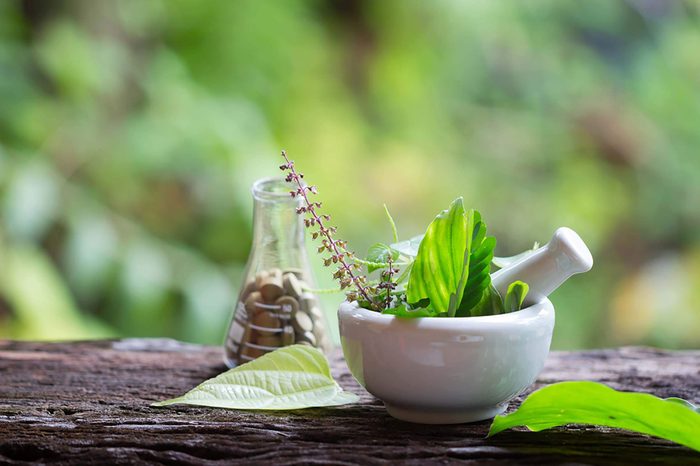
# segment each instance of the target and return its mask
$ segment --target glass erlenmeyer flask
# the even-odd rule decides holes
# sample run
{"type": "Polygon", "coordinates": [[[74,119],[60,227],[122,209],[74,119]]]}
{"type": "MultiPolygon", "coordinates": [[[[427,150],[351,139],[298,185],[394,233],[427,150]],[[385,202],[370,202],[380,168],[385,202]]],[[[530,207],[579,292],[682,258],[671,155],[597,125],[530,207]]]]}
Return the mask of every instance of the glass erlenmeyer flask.
{"type": "Polygon", "coordinates": [[[225,359],[228,366],[233,367],[251,360],[280,347],[296,343],[311,345],[328,351],[331,347],[326,321],[316,296],[308,290],[315,287],[309,265],[305,243],[305,234],[302,217],[295,212],[302,202],[300,198],[292,198],[289,193],[291,189],[284,179],[275,177],[258,180],[253,184],[252,193],[254,199],[253,244],[248,260],[242,285],[225,342],[225,359]]]}

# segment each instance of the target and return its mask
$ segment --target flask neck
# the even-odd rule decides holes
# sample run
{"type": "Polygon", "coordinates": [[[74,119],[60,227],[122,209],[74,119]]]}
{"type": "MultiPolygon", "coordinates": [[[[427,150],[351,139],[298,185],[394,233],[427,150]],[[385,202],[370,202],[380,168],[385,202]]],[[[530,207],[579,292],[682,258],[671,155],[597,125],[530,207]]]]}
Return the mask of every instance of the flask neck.
{"type": "Polygon", "coordinates": [[[253,236],[251,259],[256,262],[256,268],[263,269],[272,267],[289,268],[305,267],[307,264],[303,220],[296,210],[301,204],[301,199],[289,196],[290,186],[281,178],[266,178],[255,183],[252,190],[254,199],[253,236]]]}

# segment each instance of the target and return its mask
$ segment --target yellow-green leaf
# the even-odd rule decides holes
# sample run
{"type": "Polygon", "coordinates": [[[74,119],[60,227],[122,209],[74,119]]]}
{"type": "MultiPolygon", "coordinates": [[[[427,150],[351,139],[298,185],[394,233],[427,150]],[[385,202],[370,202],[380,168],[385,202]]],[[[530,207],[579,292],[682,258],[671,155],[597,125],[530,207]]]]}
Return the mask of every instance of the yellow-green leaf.
{"type": "Polygon", "coordinates": [[[262,410],[285,410],[327,406],[334,406],[356,402],[359,398],[352,393],[346,392],[333,380],[328,363],[325,357],[318,349],[301,345],[292,345],[274,351],[252,361],[232,369],[204,382],[182,396],[153,404],[153,406],[164,406],[174,404],[188,404],[224,408],[262,410]]]}
{"type": "Polygon", "coordinates": [[[508,286],[507,292],[504,301],[504,305],[506,312],[512,312],[520,310],[529,291],[529,284],[516,280],[508,286]]]}
{"type": "Polygon", "coordinates": [[[534,432],[569,424],[581,424],[613,427],[650,435],[669,440],[696,450],[700,451],[700,413],[696,412],[688,402],[680,402],[676,399],[665,400],[649,394],[617,391],[605,385],[594,382],[562,382],[547,386],[531,394],[515,412],[507,415],[497,416],[491,425],[489,436],[516,426],[525,426],[534,432]]]}
{"type": "Polygon", "coordinates": [[[390,257],[394,261],[398,259],[399,256],[399,252],[394,250],[389,246],[383,243],[376,243],[369,247],[366,259],[366,264],[368,269],[368,273],[387,267],[387,263],[390,257]]]}
{"type": "Polygon", "coordinates": [[[429,298],[431,307],[438,312],[447,312],[453,316],[461,298],[466,282],[466,275],[468,271],[468,258],[469,252],[468,237],[471,233],[466,226],[468,221],[461,197],[453,201],[448,210],[443,211],[431,222],[420,244],[417,256],[413,264],[406,290],[408,302],[415,303],[429,298]]]}

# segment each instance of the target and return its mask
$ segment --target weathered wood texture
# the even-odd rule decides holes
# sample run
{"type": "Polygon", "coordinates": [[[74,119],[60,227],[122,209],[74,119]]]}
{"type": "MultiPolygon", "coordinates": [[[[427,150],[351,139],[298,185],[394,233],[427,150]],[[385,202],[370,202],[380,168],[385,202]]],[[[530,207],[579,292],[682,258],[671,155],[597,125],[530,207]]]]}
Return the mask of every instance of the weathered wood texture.
{"type": "MultiPolygon", "coordinates": [[[[150,408],[150,402],[181,394],[198,383],[224,370],[220,349],[183,344],[169,340],[124,340],[54,344],[14,342],[0,342],[0,464],[36,463],[123,464],[143,463],[192,464],[216,463],[271,464],[376,464],[388,462],[419,464],[456,462],[502,464],[700,464],[700,454],[669,442],[609,429],[570,427],[539,433],[513,430],[485,440],[489,422],[468,425],[436,426],[415,425],[391,419],[377,400],[360,388],[348,373],[339,351],[332,358],[334,375],[345,388],[361,395],[360,405],[267,414],[183,406],[164,408],[150,408]]],[[[646,348],[625,348],[617,350],[552,353],[536,386],[563,380],[587,379],[601,381],[619,389],[649,392],[663,397],[677,396],[696,401],[700,395],[700,351],[670,352],[646,348]]]]}

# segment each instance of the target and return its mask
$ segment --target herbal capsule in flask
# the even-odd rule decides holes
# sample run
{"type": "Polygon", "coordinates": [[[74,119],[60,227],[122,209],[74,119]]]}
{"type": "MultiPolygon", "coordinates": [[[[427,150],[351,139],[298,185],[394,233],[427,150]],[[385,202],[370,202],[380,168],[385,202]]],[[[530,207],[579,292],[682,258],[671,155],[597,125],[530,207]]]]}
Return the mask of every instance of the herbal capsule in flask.
{"type": "Polygon", "coordinates": [[[295,212],[303,200],[289,196],[290,186],[281,178],[265,178],[253,183],[252,192],[254,201],[253,232],[253,242],[244,277],[225,342],[225,361],[229,368],[244,363],[283,346],[296,343],[312,345],[327,351],[331,346],[326,323],[317,298],[310,290],[314,288],[305,245],[305,232],[302,218],[295,212]]]}

